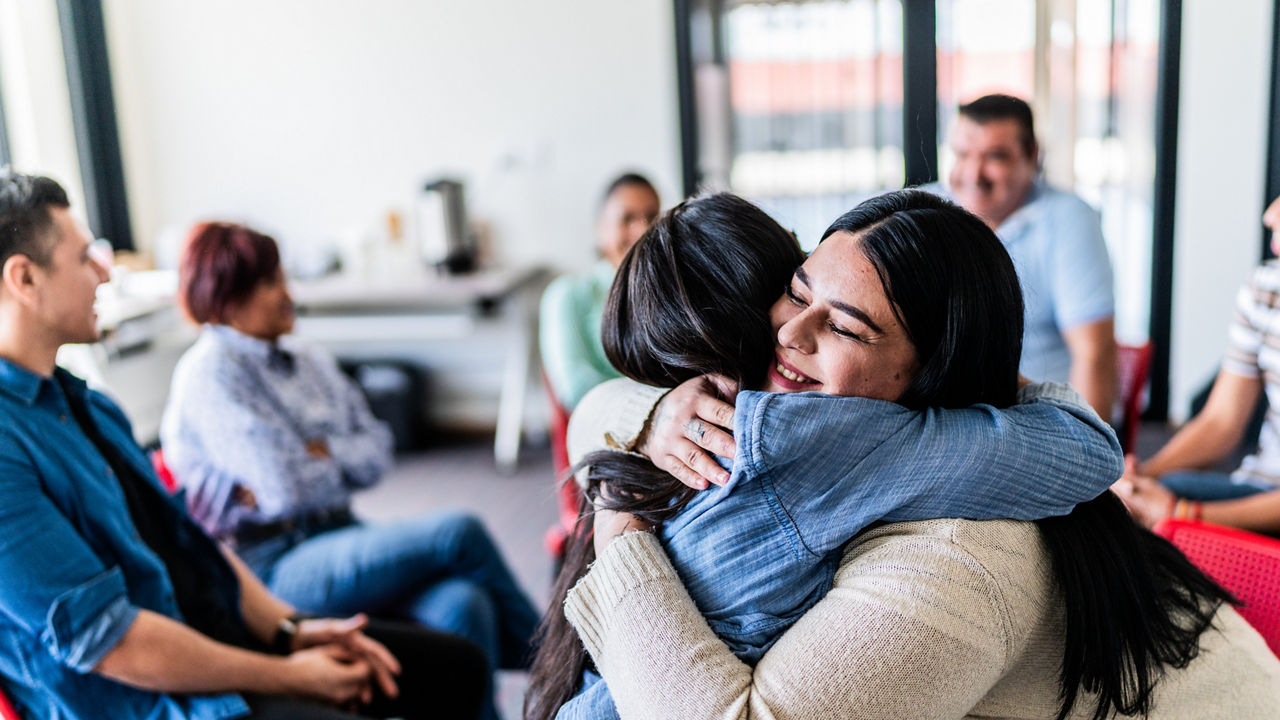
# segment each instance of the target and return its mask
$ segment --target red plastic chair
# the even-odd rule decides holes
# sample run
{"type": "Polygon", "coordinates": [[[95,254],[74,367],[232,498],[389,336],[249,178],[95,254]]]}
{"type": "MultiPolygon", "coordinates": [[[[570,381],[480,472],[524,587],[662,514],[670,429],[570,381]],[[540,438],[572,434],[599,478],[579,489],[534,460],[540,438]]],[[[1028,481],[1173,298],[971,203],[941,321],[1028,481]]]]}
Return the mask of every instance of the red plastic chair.
{"type": "Polygon", "coordinates": [[[1121,420],[1117,434],[1124,452],[1134,452],[1142,408],[1143,394],[1149,374],[1153,355],[1153,345],[1149,342],[1139,346],[1118,345],[1117,360],[1117,395],[1121,405],[1121,420]]]}
{"type": "Polygon", "coordinates": [[[163,449],[155,449],[150,454],[150,460],[159,480],[168,492],[172,494],[177,491],[178,485],[175,477],[167,465],[163,453],[163,449]]]}
{"type": "Polygon", "coordinates": [[[0,689],[0,720],[23,720],[14,707],[6,694],[0,689]]]}
{"type": "Polygon", "coordinates": [[[1237,610],[1262,636],[1272,651],[1280,657],[1280,540],[1233,528],[1186,520],[1166,519],[1156,525],[1154,531],[1171,542],[1183,552],[1191,562],[1229,591],[1244,604],[1237,610]]]}
{"type": "MultiPolygon", "coordinates": [[[[549,528],[544,536],[544,546],[552,557],[557,559],[562,558],[565,544],[577,521],[579,505],[582,496],[578,485],[572,481],[561,483],[557,492],[558,502],[558,523],[549,528]]],[[[543,379],[551,412],[551,439],[554,476],[557,483],[566,477],[570,465],[567,447],[567,430],[570,414],[568,410],[562,406],[556,397],[544,373],[543,379]]]]}

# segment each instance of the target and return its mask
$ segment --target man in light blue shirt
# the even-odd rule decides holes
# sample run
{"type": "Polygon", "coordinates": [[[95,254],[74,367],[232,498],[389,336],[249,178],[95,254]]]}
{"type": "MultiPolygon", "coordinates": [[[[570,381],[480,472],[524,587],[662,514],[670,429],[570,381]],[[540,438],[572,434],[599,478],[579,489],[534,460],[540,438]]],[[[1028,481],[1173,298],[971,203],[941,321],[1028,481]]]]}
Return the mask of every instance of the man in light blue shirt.
{"type": "Polygon", "coordinates": [[[938,184],[925,188],[945,195],[983,219],[1000,237],[1013,260],[1022,285],[1026,309],[1021,374],[1037,380],[1069,382],[1103,418],[1110,418],[1116,389],[1116,354],[1112,271],[1097,212],[1073,194],[1052,188],[1041,178],[1031,109],[1023,100],[1005,95],[987,95],[961,107],[949,139],[955,161],[945,188],[938,184]]]}

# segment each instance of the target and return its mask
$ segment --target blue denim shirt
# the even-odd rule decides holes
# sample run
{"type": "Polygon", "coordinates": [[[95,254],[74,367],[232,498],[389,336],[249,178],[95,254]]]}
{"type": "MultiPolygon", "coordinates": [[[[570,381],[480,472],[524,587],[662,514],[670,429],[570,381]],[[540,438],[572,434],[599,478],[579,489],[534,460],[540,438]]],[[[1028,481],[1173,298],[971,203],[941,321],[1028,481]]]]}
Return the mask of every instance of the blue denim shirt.
{"type": "MultiPolygon", "coordinates": [[[[943,518],[1032,520],[1069,513],[1075,505],[1104,493],[1123,472],[1123,457],[1114,433],[1069,386],[1047,383],[1023,389],[1019,404],[1003,410],[984,405],[963,409],[913,411],[894,403],[864,398],[838,398],[817,393],[777,394],[748,391],[737,395],[734,434],[738,449],[727,485],[702,492],[660,530],[661,541],[687,590],[712,629],[739,658],[753,666],[778,637],[831,588],[844,543],[873,522],[900,522],[943,518]]],[[[561,709],[558,718],[616,717],[605,682],[587,682],[582,693],[561,709]]]]}
{"type": "MultiPolygon", "coordinates": [[[[0,358],[0,666],[4,687],[26,720],[121,718],[215,720],[246,715],[249,708],[238,695],[167,695],[135,689],[91,672],[120,641],[142,608],[182,621],[169,578],[161,561],[139,538],[121,489],[105,459],[77,425],[57,379],[43,377],[0,358]]],[[[91,415],[107,441],[120,448],[126,461],[164,493],[145,454],[135,443],[128,420],[114,403],[60,368],[55,371],[72,393],[85,394],[91,415]]],[[[167,502],[170,522],[186,524],[189,531],[201,532],[184,511],[180,497],[167,502]]],[[[238,594],[238,586],[225,591],[238,594]]]]}

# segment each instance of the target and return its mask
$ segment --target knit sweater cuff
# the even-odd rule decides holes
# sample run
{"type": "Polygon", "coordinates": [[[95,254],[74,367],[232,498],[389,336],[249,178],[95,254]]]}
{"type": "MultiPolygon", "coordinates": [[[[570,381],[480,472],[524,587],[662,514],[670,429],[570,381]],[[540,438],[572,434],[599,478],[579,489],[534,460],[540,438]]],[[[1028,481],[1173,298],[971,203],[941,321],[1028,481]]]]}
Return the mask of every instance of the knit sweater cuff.
{"type": "Polygon", "coordinates": [[[618,607],[630,592],[643,585],[656,581],[681,582],[656,537],[649,532],[629,532],[613,540],[589,571],[568,593],[564,607],[566,617],[575,628],[588,651],[599,665],[605,640],[617,618],[618,607]]]}
{"type": "Polygon", "coordinates": [[[647,386],[627,379],[617,379],[600,384],[586,395],[576,408],[571,418],[567,435],[567,444],[571,462],[575,463],[591,452],[601,450],[633,451],[637,440],[658,401],[670,389],[647,386]]]}

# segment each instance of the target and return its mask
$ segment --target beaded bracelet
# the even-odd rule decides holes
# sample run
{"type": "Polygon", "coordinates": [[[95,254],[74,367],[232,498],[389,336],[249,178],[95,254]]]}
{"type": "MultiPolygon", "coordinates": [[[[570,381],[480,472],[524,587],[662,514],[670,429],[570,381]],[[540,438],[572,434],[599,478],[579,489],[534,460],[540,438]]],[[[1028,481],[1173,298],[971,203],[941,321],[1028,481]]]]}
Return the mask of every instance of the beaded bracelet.
{"type": "Polygon", "coordinates": [[[1171,502],[1169,513],[1170,516],[1176,519],[1188,519],[1199,522],[1203,519],[1203,503],[1198,500],[1189,500],[1185,498],[1175,497],[1171,502]]]}

